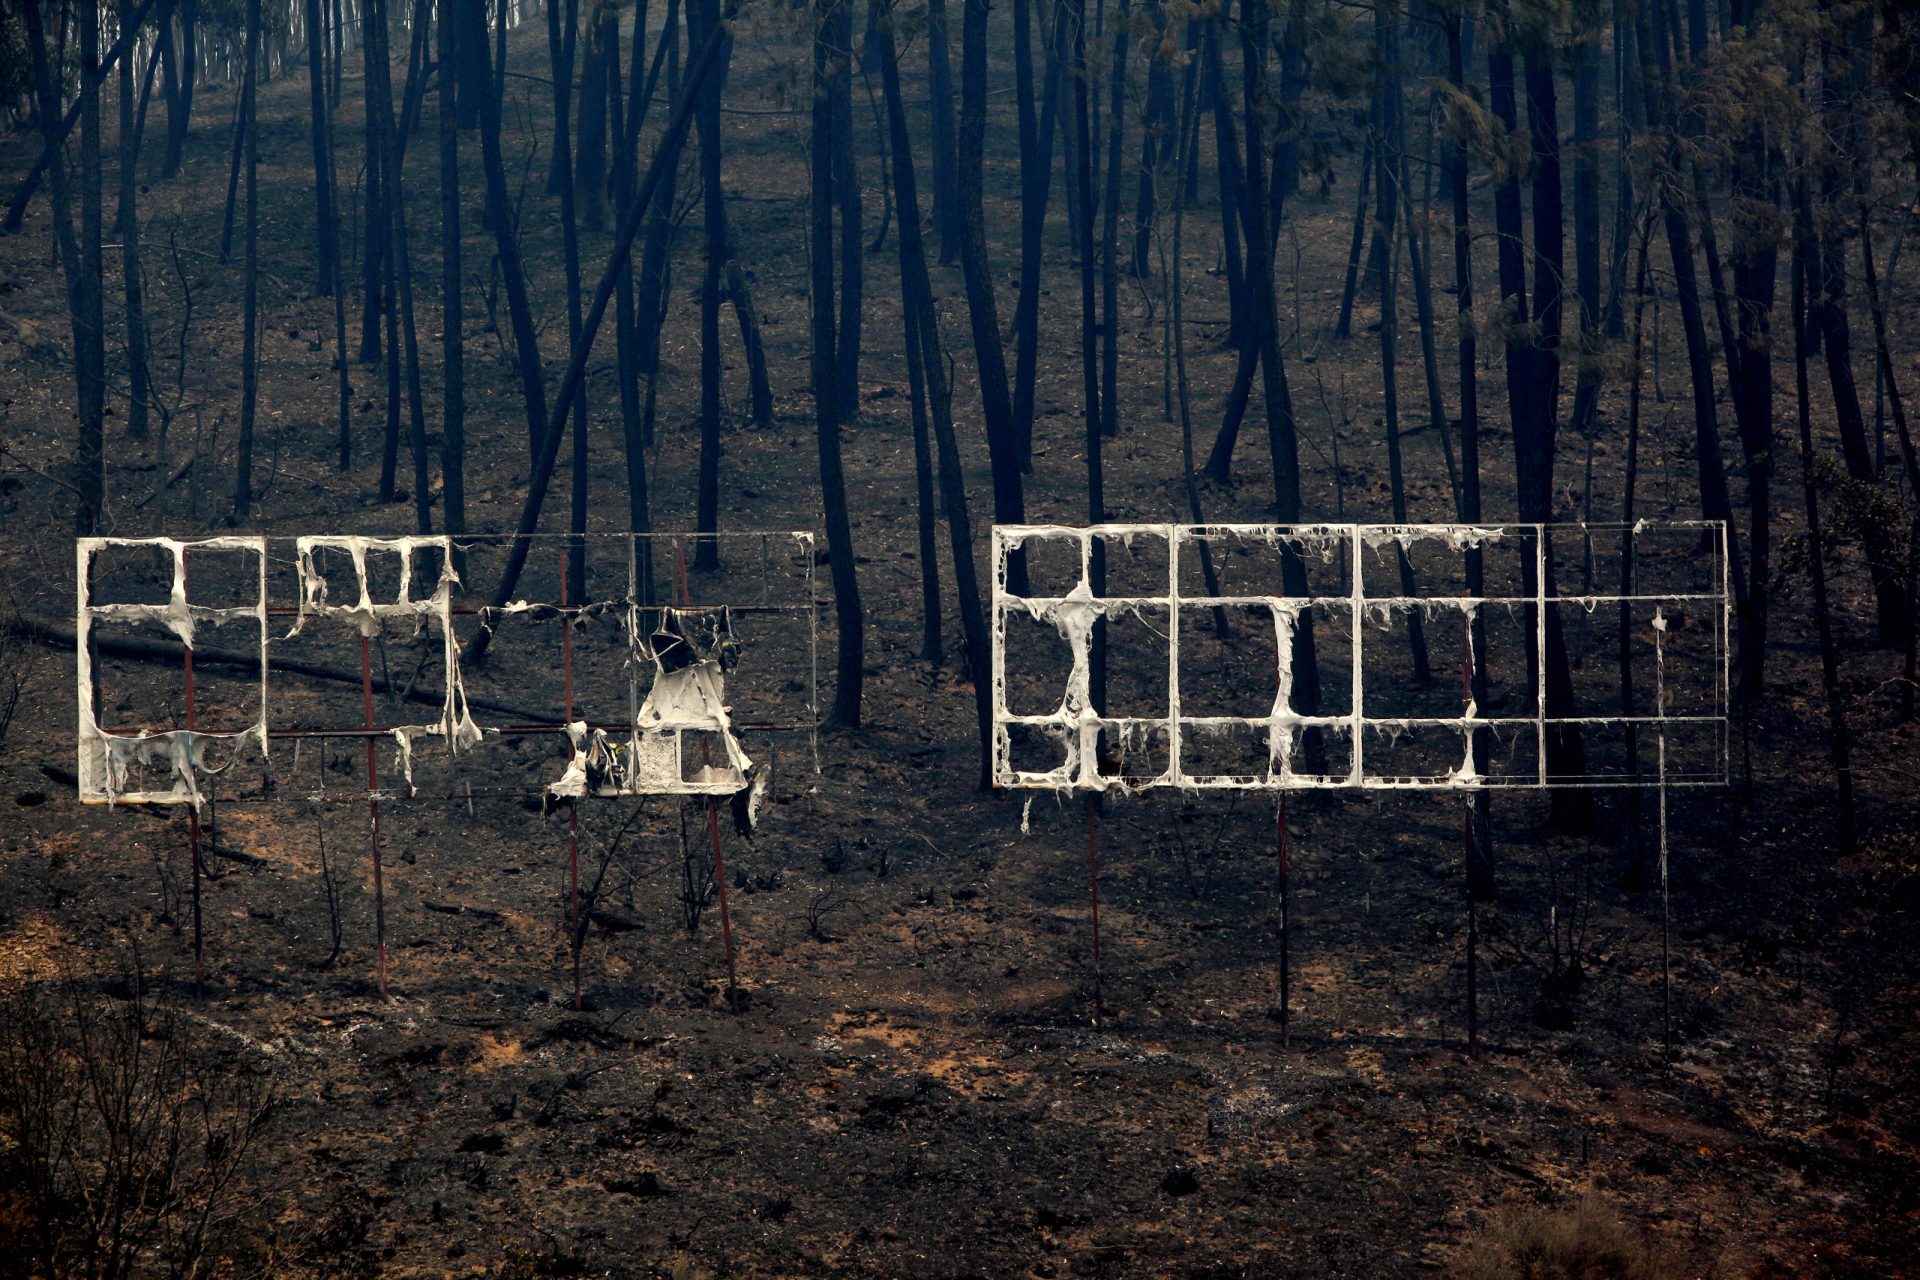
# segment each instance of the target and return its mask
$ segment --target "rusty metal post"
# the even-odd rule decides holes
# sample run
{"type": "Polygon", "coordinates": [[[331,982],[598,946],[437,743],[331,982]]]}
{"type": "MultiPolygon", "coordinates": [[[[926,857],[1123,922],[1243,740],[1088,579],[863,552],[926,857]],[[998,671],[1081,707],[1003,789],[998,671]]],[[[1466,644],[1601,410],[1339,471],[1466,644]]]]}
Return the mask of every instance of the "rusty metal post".
{"type": "Polygon", "coordinates": [[[362,634],[360,646],[360,658],[365,728],[365,759],[367,776],[371,849],[375,899],[377,982],[381,997],[389,998],[384,911],[383,863],[380,837],[379,782],[374,733],[375,727],[371,678],[369,637],[362,634]]]}

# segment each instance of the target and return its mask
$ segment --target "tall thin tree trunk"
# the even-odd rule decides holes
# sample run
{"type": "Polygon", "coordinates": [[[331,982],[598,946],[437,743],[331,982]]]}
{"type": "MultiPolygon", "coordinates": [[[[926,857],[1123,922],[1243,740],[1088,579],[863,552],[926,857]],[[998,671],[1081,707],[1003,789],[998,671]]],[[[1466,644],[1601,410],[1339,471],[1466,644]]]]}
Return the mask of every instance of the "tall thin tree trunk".
{"type": "Polygon", "coordinates": [[[1173,70],[1168,54],[1166,37],[1169,24],[1163,0],[1150,0],[1155,39],[1148,47],[1148,90],[1143,116],[1131,271],[1135,277],[1143,279],[1150,273],[1150,254],[1162,187],[1170,187],[1170,162],[1180,153],[1173,70]]]}
{"type": "MultiPolygon", "coordinates": [[[[686,70],[683,90],[676,92],[673,112],[619,232],[583,322],[581,342],[572,351],[543,431],[516,529],[517,533],[493,595],[493,607],[502,608],[514,598],[530,549],[527,536],[538,530],[565,430],[573,392],[583,378],[595,336],[616,291],[619,273],[626,270],[644,211],[651,207],[665,175],[678,164],[693,117],[695,100],[718,65],[727,40],[724,26],[716,26],[708,32],[686,70]]],[[[482,661],[489,646],[491,632],[482,627],[466,650],[471,661],[482,661]]],[[[730,21],[738,11],[739,0],[726,0],[721,22],[730,21]]]]}
{"type": "MultiPolygon", "coordinates": [[[[1258,346],[1277,521],[1292,525],[1303,519],[1297,429],[1279,338],[1272,265],[1273,242],[1267,223],[1270,205],[1264,164],[1269,151],[1265,125],[1270,109],[1266,63],[1269,22],[1264,0],[1240,0],[1246,140],[1244,210],[1255,337],[1258,346]]],[[[1314,631],[1310,614],[1299,615],[1293,641],[1292,707],[1301,715],[1319,715],[1321,696],[1314,631]]],[[[1310,594],[1304,554],[1296,543],[1283,543],[1282,588],[1287,596],[1302,597],[1310,594]]],[[[1304,735],[1303,746],[1309,773],[1325,770],[1323,735],[1311,729],[1304,735]]]]}
{"type": "Polygon", "coordinates": [[[593,231],[603,230],[606,218],[608,132],[606,128],[610,83],[619,76],[619,9],[603,0],[591,0],[586,26],[588,35],[579,93],[579,131],[573,170],[576,208],[583,224],[593,231]]]}
{"type": "Polygon", "coordinates": [[[895,195],[899,205],[899,243],[904,310],[915,315],[939,462],[940,483],[947,522],[970,679],[973,687],[980,751],[980,783],[983,788],[990,781],[992,716],[988,632],[978,584],[963,473],[951,417],[950,395],[921,234],[916,182],[895,50],[891,0],[880,0],[883,6],[879,21],[883,90],[887,105],[895,195]]]}
{"type": "Polygon", "coordinates": [[[838,635],[835,699],[829,722],[853,728],[860,724],[864,665],[864,623],[858,587],[840,440],[840,404],[837,392],[838,354],[835,337],[833,198],[835,102],[831,88],[836,54],[831,42],[840,25],[829,15],[829,7],[844,9],[849,0],[816,0],[812,63],[809,211],[811,283],[811,379],[815,410],[821,485],[838,635]]]}
{"type": "Polygon", "coordinates": [[[442,434],[441,447],[443,528],[452,535],[466,532],[464,486],[465,413],[464,322],[460,199],[459,120],[457,93],[458,44],[463,25],[457,9],[462,0],[440,0],[437,45],[441,70],[438,79],[438,126],[442,267],[442,434]]]}
{"type": "MultiPolygon", "coordinates": [[[[631,260],[620,268],[616,288],[616,335],[618,382],[628,500],[628,530],[643,535],[652,532],[644,423],[639,380],[640,342],[637,325],[631,260]]],[[[634,195],[634,168],[645,89],[643,66],[647,5],[643,2],[636,7],[629,82],[633,93],[623,106],[619,75],[610,80],[610,98],[614,209],[617,222],[623,226],[631,214],[634,195]]],[[[650,539],[641,536],[634,544],[634,569],[639,603],[647,606],[654,601],[654,573],[650,539]]]]}
{"type": "Polygon", "coordinates": [[[315,271],[316,293],[325,296],[335,292],[339,264],[328,123],[324,59],[325,45],[321,35],[321,0],[304,0],[304,12],[309,34],[307,53],[309,84],[310,132],[314,162],[316,249],[315,271]]]}
{"type": "Polygon", "coordinates": [[[178,39],[170,42],[178,67],[175,93],[169,94],[168,135],[162,177],[169,179],[177,174],[184,157],[184,147],[189,133],[200,55],[197,26],[198,0],[180,0],[178,39]]]}
{"type": "MultiPolygon", "coordinates": [[[[578,0],[565,0],[564,17],[558,0],[549,0],[547,21],[554,110],[554,171],[552,181],[560,197],[570,353],[580,348],[582,293],[579,236],[572,157],[572,80],[575,63],[578,0]]],[[[568,585],[572,600],[586,600],[584,536],[588,517],[589,446],[585,377],[574,384],[569,404],[572,417],[570,531],[574,536],[569,546],[568,585]]]]}
{"type": "MultiPolygon", "coordinates": [[[[1006,525],[1025,522],[1020,452],[1014,423],[992,271],[987,252],[983,205],[984,142],[986,129],[988,0],[963,0],[962,104],[959,122],[957,168],[960,223],[960,251],[993,483],[995,521],[1006,525]]],[[[1026,594],[1025,557],[1010,560],[1008,589],[1018,594],[1026,594]]]]}
{"type": "MultiPolygon", "coordinates": [[[[1058,0],[1067,10],[1072,56],[1066,73],[1072,80],[1074,94],[1070,186],[1077,196],[1068,207],[1078,259],[1081,311],[1080,334],[1088,524],[1105,522],[1101,405],[1095,281],[1094,213],[1090,87],[1091,69],[1088,61],[1085,0],[1058,0]]],[[[1098,619],[1093,628],[1090,647],[1089,704],[1097,714],[1105,714],[1107,677],[1105,620],[1098,619]]],[[[1095,596],[1105,593],[1104,542],[1094,540],[1088,575],[1090,587],[1095,596]]]]}
{"type": "MultiPolygon", "coordinates": [[[[725,68],[724,61],[719,74],[707,80],[698,111],[704,233],[704,273],[701,297],[700,337],[701,341],[700,451],[696,509],[696,531],[706,535],[717,531],[722,419],[720,317],[725,265],[730,248],[722,182],[720,108],[725,68]]],[[[701,39],[718,24],[716,0],[691,0],[688,17],[699,24],[694,39],[701,39]]],[[[719,566],[717,541],[711,537],[699,540],[694,567],[701,571],[716,571],[719,566]]]]}
{"type": "MultiPolygon", "coordinates": [[[[1870,44],[1871,12],[1863,9],[1857,18],[1841,12],[1833,0],[1823,0],[1819,6],[1827,27],[1822,32],[1820,110],[1824,126],[1836,144],[1821,160],[1820,200],[1829,213],[1821,220],[1818,288],[1809,281],[1813,323],[1825,358],[1844,465],[1851,480],[1868,486],[1876,482],[1877,468],[1868,440],[1852,358],[1852,338],[1847,305],[1847,229],[1853,221],[1843,205],[1859,198],[1851,170],[1859,165],[1860,129],[1857,104],[1867,89],[1860,65],[1870,44]],[[1868,24],[1868,40],[1859,39],[1861,18],[1868,24]]],[[[1863,531],[1867,562],[1875,593],[1879,643],[1890,648],[1899,642],[1908,623],[1908,606],[1895,564],[1897,556],[1885,531],[1871,520],[1863,531]]]]}
{"type": "Polygon", "coordinates": [[[1054,137],[1057,125],[1061,64],[1059,52],[1066,12],[1063,5],[1053,5],[1049,33],[1044,43],[1045,68],[1038,121],[1028,124],[1025,117],[1033,115],[1030,43],[1031,7],[1037,0],[1015,0],[1016,95],[1022,104],[1021,193],[1021,264],[1014,323],[1016,339],[1015,371],[1012,394],[1012,411],[1022,471],[1031,470],[1038,345],[1038,316],[1041,278],[1044,265],[1044,232],[1052,179],[1054,137]]]}
{"type": "Polygon", "coordinates": [[[1811,205],[1804,176],[1797,182],[1796,219],[1799,225],[1791,271],[1791,302],[1794,326],[1794,359],[1798,432],[1816,632],[1818,637],[1829,734],[1829,753],[1833,763],[1842,855],[1851,856],[1856,846],[1855,805],[1844,694],[1840,683],[1837,649],[1831,617],[1821,517],[1815,480],[1816,464],[1813,448],[1808,363],[1810,342],[1808,264],[1815,260],[1811,205]]]}
{"type": "Polygon", "coordinates": [[[922,660],[937,666],[945,660],[937,542],[937,513],[926,381],[919,317],[912,308],[904,308],[904,314],[916,482],[918,554],[922,594],[922,660]]]}
{"type": "MultiPolygon", "coordinates": [[[[128,436],[139,441],[148,435],[149,401],[149,372],[137,209],[139,135],[134,122],[134,59],[128,54],[119,59],[119,152],[117,232],[121,242],[121,259],[129,380],[126,426],[128,436]]],[[[122,40],[127,40],[134,27],[134,6],[131,0],[119,0],[118,11],[122,40]]],[[[170,21],[170,15],[163,10],[160,22],[170,21]]]]}
{"type": "Polygon", "coordinates": [[[1353,219],[1341,298],[1334,333],[1335,338],[1345,339],[1351,336],[1352,310],[1358,291],[1369,205],[1374,172],[1378,166],[1375,152],[1378,145],[1374,129],[1368,128],[1359,169],[1360,176],[1353,219]]]}
{"type": "Polygon", "coordinates": [[[101,142],[99,96],[99,9],[94,4],[81,4],[80,8],[80,154],[81,222],[75,334],[76,373],[80,434],[76,457],[76,529],[83,535],[92,534],[104,517],[106,500],[104,429],[105,400],[104,305],[102,278],[102,237],[101,142]]]}
{"type": "Polygon", "coordinates": [[[241,193],[242,168],[249,144],[245,106],[249,95],[253,92],[258,69],[251,61],[243,66],[241,95],[236,107],[229,171],[218,258],[222,265],[230,262],[233,232],[241,193]]]}
{"type": "MultiPolygon", "coordinates": [[[[1476,336],[1470,192],[1470,120],[1456,119],[1450,122],[1453,136],[1449,169],[1455,279],[1461,482],[1460,520],[1473,525],[1482,519],[1476,336]]],[[[1469,895],[1476,900],[1490,900],[1496,888],[1491,845],[1491,799],[1484,787],[1473,793],[1472,839],[1467,850],[1466,884],[1469,895]]],[[[1468,612],[1468,641],[1471,654],[1469,688],[1476,707],[1490,705],[1485,620],[1478,606],[1468,612]]],[[[1455,11],[1445,16],[1448,76],[1455,93],[1463,98],[1467,94],[1465,17],[1455,11]]],[[[1484,550],[1475,542],[1467,546],[1464,557],[1466,595],[1477,598],[1485,594],[1484,550]]],[[[1484,774],[1490,764],[1488,732],[1476,727],[1470,738],[1476,772],[1484,774]]]]}
{"type": "MultiPolygon", "coordinates": [[[[660,359],[660,332],[666,304],[670,245],[676,229],[672,214],[679,174],[677,164],[663,173],[647,213],[647,237],[642,253],[636,309],[636,324],[640,341],[639,362],[641,374],[647,381],[642,413],[642,439],[649,448],[654,445],[660,359]]],[[[677,64],[680,0],[668,0],[666,22],[655,58],[656,69],[664,53],[672,66],[677,64]]]]}
{"type": "Polygon", "coordinates": [[[838,414],[842,422],[858,421],[860,405],[859,384],[865,264],[861,188],[856,156],[852,80],[852,37],[851,0],[840,0],[829,7],[830,74],[827,88],[832,110],[833,188],[840,219],[840,288],[835,381],[838,414]]]}
{"type": "Polygon", "coordinates": [[[1120,213],[1122,160],[1124,155],[1126,75],[1129,46],[1130,0],[1119,0],[1113,32],[1106,164],[1103,171],[1102,220],[1100,248],[1102,309],[1100,430],[1105,437],[1116,437],[1119,430],[1118,412],[1119,248],[1118,228],[1120,213]]]}
{"type": "Polygon", "coordinates": [[[930,84],[930,109],[933,217],[939,244],[939,265],[951,265],[959,252],[963,221],[958,177],[950,28],[946,0],[927,0],[927,35],[930,84]]]}
{"type": "MultiPolygon", "coordinates": [[[[532,318],[524,266],[508,191],[501,144],[502,99],[490,93],[481,104],[481,134],[483,167],[486,184],[486,222],[494,234],[499,267],[507,299],[527,425],[529,458],[537,457],[540,438],[548,414],[542,361],[532,318]]],[[[491,75],[487,76],[489,84],[500,83],[491,75]]],[[[487,54],[483,46],[480,52],[483,60],[487,54]]]]}
{"type": "Polygon", "coordinates": [[[385,0],[362,0],[361,13],[365,163],[364,244],[362,255],[363,291],[359,361],[368,365],[380,359],[380,323],[385,311],[385,243],[390,219],[385,209],[381,134],[372,87],[380,70],[375,65],[385,46],[385,0]]]}
{"type": "Polygon", "coordinates": [[[237,452],[234,521],[243,526],[251,519],[253,459],[258,391],[258,215],[257,162],[255,136],[257,68],[260,60],[261,0],[248,0],[246,8],[245,45],[246,70],[241,108],[242,123],[239,132],[244,150],[245,190],[243,296],[242,398],[237,452]]]}
{"type": "MultiPolygon", "coordinates": [[[[1378,282],[1380,313],[1379,329],[1385,438],[1387,446],[1391,510],[1395,524],[1407,524],[1408,512],[1401,443],[1398,377],[1399,307],[1399,241],[1400,174],[1404,167],[1404,104],[1397,16],[1384,5],[1375,7],[1376,80],[1374,88],[1376,120],[1379,132],[1377,185],[1381,193],[1380,231],[1385,241],[1378,282]]],[[[1422,684],[1432,678],[1423,618],[1419,610],[1408,610],[1406,617],[1413,679],[1422,684]]],[[[1417,595],[1412,565],[1404,545],[1395,544],[1396,566],[1404,596],[1417,595]]]]}

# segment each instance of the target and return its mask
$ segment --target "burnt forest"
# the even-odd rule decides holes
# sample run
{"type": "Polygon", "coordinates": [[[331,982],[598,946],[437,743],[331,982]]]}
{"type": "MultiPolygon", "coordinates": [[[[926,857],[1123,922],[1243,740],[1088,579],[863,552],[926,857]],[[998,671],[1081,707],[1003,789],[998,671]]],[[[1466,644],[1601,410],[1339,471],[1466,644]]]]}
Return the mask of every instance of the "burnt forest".
{"type": "Polygon", "coordinates": [[[1458,1280],[1726,1280],[1920,1276],[1920,10],[1888,0],[0,0],[0,1280],[304,1277],[1454,1277],[1458,1280]]]}

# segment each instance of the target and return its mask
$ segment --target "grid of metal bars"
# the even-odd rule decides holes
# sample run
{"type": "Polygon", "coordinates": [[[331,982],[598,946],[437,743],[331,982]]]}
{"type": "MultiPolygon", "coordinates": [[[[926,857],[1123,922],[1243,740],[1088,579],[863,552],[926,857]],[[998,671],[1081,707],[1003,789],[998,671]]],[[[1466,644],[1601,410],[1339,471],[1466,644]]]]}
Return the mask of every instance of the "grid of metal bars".
{"type": "Polygon", "coordinates": [[[1150,788],[1287,790],[1634,786],[1656,781],[1679,786],[1723,785],[1727,778],[1730,620],[1725,526],[1706,521],[1624,525],[1250,525],[1106,524],[1091,526],[997,526],[993,532],[994,580],[992,636],[993,779],[1000,787],[1085,792],[1150,788]],[[1652,708],[1607,714],[1576,705],[1549,710],[1548,663],[1534,660],[1530,715],[1487,714],[1464,687],[1460,715],[1369,715],[1369,685],[1390,676],[1368,657],[1397,617],[1457,614],[1470,638],[1475,616],[1499,609],[1525,617],[1535,654],[1547,652],[1549,617],[1563,609],[1652,613],[1638,639],[1656,655],[1652,708]],[[1222,607],[1262,610],[1272,617],[1278,657],[1273,710],[1266,716],[1191,716],[1181,708],[1181,615],[1222,607]],[[1166,709],[1160,716],[1108,715],[1094,705],[1089,683],[1096,633],[1105,622],[1125,615],[1167,622],[1166,709]],[[1367,550],[1396,548],[1403,576],[1414,547],[1466,560],[1500,547],[1530,558],[1529,590],[1456,595],[1368,594],[1367,550]],[[1324,583],[1329,574],[1348,580],[1349,591],[1285,595],[1278,580],[1259,584],[1261,592],[1213,595],[1182,588],[1197,578],[1196,558],[1207,544],[1234,540],[1264,542],[1324,583]],[[1618,540],[1630,572],[1650,534],[1682,547],[1664,561],[1669,577],[1657,590],[1549,591],[1551,546],[1618,540]],[[1302,616],[1344,613],[1349,630],[1350,708],[1339,715],[1302,714],[1293,704],[1294,644],[1302,616]],[[1009,621],[1023,616],[1055,628],[1072,653],[1059,704],[1052,711],[1016,715],[1009,703],[1009,621]],[[1572,774],[1551,770],[1549,740],[1565,729],[1616,726],[1660,738],[1660,779],[1633,769],[1572,774]],[[1710,632],[1710,687],[1691,690],[1692,711],[1671,715],[1666,655],[1671,621],[1703,617],[1710,632]],[[1095,567],[1100,548],[1143,539],[1165,544],[1167,574],[1164,592],[1111,594],[1099,589],[1095,567]],[[1458,764],[1443,773],[1389,773],[1369,766],[1368,741],[1427,730],[1458,735],[1458,764]],[[1196,735],[1264,731],[1269,746],[1265,768],[1228,774],[1188,770],[1185,751],[1196,735]],[[1070,590],[1018,595],[1008,588],[1013,556],[1049,544],[1077,551],[1080,571],[1070,590]],[[1534,763],[1526,772],[1485,773],[1475,767],[1475,739],[1531,734],[1534,763]],[[1315,732],[1340,735],[1351,747],[1350,764],[1339,771],[1311,772],[1297,767],[1307,735],[1315,732]],[[1681,772],[1667,770],[1667,736],[1689,731],[1707,743],[1681,772]],[[1130,772],[1125,759],[1143,745],[1164,746],[1164,767],[1130,772]],[[1057,761],[1044,768],[1022,767],[1036,742],[1057,761]]]}
{"type": "MultiPolygon", "coordinates": [[[[818,645],[813,536],[803,530],[702,535],[720,543],[722,560],[757,585],[747,599],[691,601],[682,553],[702,539],[664,534],[534,535],[529,541],[551,553],[614,554],[624,561],[625,590],[612,598],[567,603],[563,576],[559,604],[515,601],[502,611],[486,606],[487,582],[465,583],[458,567],[478,553],[509,547],[516,536],[89,538],[76,540],[77,753],[80,800],[87,803],[200,804],[207,784],[253,749],[264,766],[282,741],[293,744],[287,783],[311,798],[389,797],[370,770],[366,786],[342,790],[323,766],[328,739],[392,745],[396,768],[411,778],[415,740],[431,739],[450,765],[486,737],[566,735],[570,726],[614,738],[637,760],[642,750],[638,713],[655,675],[649,638],[668,607],[684,615],[720,613],[748,618],[782,618],[801,653],[749,650],[748,681],[797,691],[778,704],[787,714],[734,723],[736,729],[801,736],[817,769],[818,645]],[[542,658],[568,688],[563,718],[473,717],[463,686],[459,626],[509,626],[519,615],[566,621],[542,658]],[[113,724],[101,704],[90,642],[103,621],[170,634],[179,643],[186,698],[173,724],[113,724]],[[272,723],[269,689],[279,652],[307,627],[321,623],[359,635],[362,688],[338,700],[355,704],[337,725],[272,723]],[[258,716],[252,724],[201,727],[193,680],[196,627],[249,622],[257,655],[258,716]],[[391,630],[420,628],[436,639],[445,697],[431,722],[379,718],[369,647],[391,630]],[[625,639],[618,652],[627,696],[613,719],[577,720],[574,714],[574,629],[595,615],[616,619],[625,639]],[[99,599],[97,562],[115,550],[150,549],[172,563],[166,603],[99,599]],[[252,559],[248,582],[223,584],[228,595],[245,590],[244,606],[198,604],[188,562],[197,552],[239,552],[252,559]],[[372,585],[369,556],[396,557],[400,581],[390,597],[372,585]],[[147,761],[166,786],[134,784],[133,760],[147,761]],[[231,748],[218,763],[207,758],[215,744],[231,748]],[[298,760],[302,743],[321,747],[306,753],[311,769],[298,760]]],[[[708,794],[738,786],[635,768],[620,794],[708,794]]],[[[469,770],[457,795],[529,794],[525,784],[496,786],[469,770]]]]}

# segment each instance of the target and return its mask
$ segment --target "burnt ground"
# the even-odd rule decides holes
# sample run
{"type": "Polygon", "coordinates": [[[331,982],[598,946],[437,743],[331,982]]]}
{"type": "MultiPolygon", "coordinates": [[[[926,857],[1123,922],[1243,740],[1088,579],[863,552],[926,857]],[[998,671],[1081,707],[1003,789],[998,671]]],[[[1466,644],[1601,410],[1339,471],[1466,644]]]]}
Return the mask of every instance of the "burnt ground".
{"type": "MultiPolygon", "coordinates": [[[[1039,799],[1023,835],[1021,798],[976,791],[970,692],[958,667],[920,660],[910,441],[890,239],[870,271],[862,420],[846,437],[869,632],[867,727],[823,735],[819,775],[785,762],[760,833],[726,840],[743,1000],[730,1008],[715,916],[690,935],[679,920],[682,827],[702,838],[704,814],[648,801],[619,848],[584,953],[585,1009],[568,1008],[564,821],[505,798],[389,811],[386,884],[393,999],[372,987],[372,901],[361,810],[282,801],[223,805],[205,904],[207,975],[192,986],[182,816],[81,810],[57,778],[72,752],[70,655],[18,649],[32,684],[0,754],[0,970],[15,981],[107,984],[135,945],[202,1045],[232,1069],[263,1069],[279,1101],[238,1196],[229,1268],[312,1274],[1401,1275],[1450,1266],[1506,1207],[1599,1199],[1687,1275],[1896,1275],[1910,1270],[1920,1232],[1913,1083],[1916,876],[1912,726],[1898,722],[1894,656],[1871,651],[1865,573],[1843,547],[1839,589],[1867,840],[1857,857],[1836,857],[1814,645],[1791,551],[1767,692],[1735,740],[1735,787],[1678,797],[1671,820],[1675,1061],[1662,1062],[1659,895],[1622,884],[1648,834],[1619,798],[1603,800],[1592,836],[1554,836],[1535,797],[1498,798],[1499,899],[1481,908],[1483,1053],[1464,1054],[1465,930],[1457,807],[1438,797],[1337,796],[1293,804],[1292,1043],[1280,1042],[1276,870],[1267,802],[1151,797],[1114,804],[1100,824],[1102,957],[1096,1005],[1082,811],[1039,799]],[[345,951],[331,965],[320,837],[341,883],[345,951]],[[1572,918],[1581,978],[1567,978],[1564,935],[1572,918]]],[[[722,528],[793,528],[818,523],[805,371],[804,120],[789,109],[793,37],[766,18],[743,31],[728,126],[730,207],[766,328],[778,411],[772,431],[753,430],[731,335],[722,528]]],[[[221,515],[238,412],[238,272],[214,262],[232,93],[210,84],[184,177],[152,185],[143,205],[160,371],[169,379],[184,310],[176,259],[194,296],[181,398],[164,454],[109,427],[115,533],[194,533],[221,515]]],[[[332,469],[330,302],[309,296],[304,83],[290,78],[263,91],[265,531],[406,532],[412,510],[374,502],[372,468],[332,469]]],[[[17,609],[56,622],[67,616],[67,509],[57,482],[73,415],[61,288],[37,206],[27,235],[0,241],[8,464],[0,547],[17,609]]],[[[1312,515],[1386,518],[1374,342],[1326,339],[1351,212],[1346,182],[1298,204],[1296,379],[1312,515]]],[[[1107,456],[1114,518],[1183,519],[1177,429],[1161,417],[1159,325],[1136,290],[1123,343],[1124,429],[1107,456]]],[[[1083,515],[1073,287],[1062,250],[1049,283],[1031,516],[1071,522],[1083,515]]],[[[471,523],[510,528],[525,480],[516,392],[476,294],[469,300],[471,523]]],[[[667,334],[654,505],[659,528],[691,524],[698,358],[687,233],[667,334]]],[[[1209,205],[1188,218],[1196,433],[1205,448],[1228,374],[1209,205]]],[[[1668,320],[1640,514],[1693,515],[1680,342],[1668,320]]],[[[941,271],[976,522],[990,517],[956,271],[941,271]]],[[[558,243],[533,160],[526,218],[550,364],[559,352],[558,243]]],[[[595,382],[597,528],[623,520],[612,379],[595,382]]],[[[1000,99],[989,220],[1004,281],[1014,260],[1010,110],[1000,99]]],[[[1264,449],[1247,441],[1233,487],[1207,489],[1209,518],[1267,518],[1264,449]]],[[[1594,451],[1594,514],[1617,512],[1624,399],[1610,386],[1594,451]]],[[[1414,518],[1445,519],[1445,476],[1430,432],[1407,439],[1414,518]]],[[[433,280],[431,146],[415,139],[416,266],[433,280]]],[[[373,459],[383,414],[377,368],[353,367],[358,448],[373,459]]],[[[1491,428],[1489,513],[1508,510],[1506,433],[1491,428]]],[[[1563,448],[1563,518],[1585,508],[1584,457],[1563,448]]],[[[585,812],[586,857],[629,815],[610,806],[585,812]]],[[[434,316],[422,287],[422,342],[432,383],[434,316]]],[[[29,139],[3,140],[11,172],[31,162],[29,139]]],[[[522,66],[545,70],[532,33],[515,38],[522,66]]],[[[1497,367],[1481,384],[1499,420],[1497,367]]]]}

